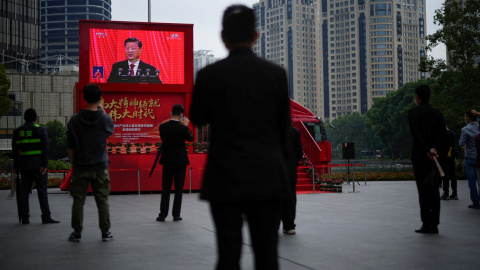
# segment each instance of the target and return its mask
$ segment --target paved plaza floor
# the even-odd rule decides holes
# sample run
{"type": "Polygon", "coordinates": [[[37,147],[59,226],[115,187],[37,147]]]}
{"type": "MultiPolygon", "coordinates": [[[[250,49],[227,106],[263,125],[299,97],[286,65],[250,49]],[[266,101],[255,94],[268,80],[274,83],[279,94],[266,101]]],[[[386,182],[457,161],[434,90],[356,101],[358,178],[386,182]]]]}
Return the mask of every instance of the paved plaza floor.
{"type": "MultiPolygon", "coordinates": [[[[386,182],[372,182],[356,187],[357,193],[350,193],[353,185],[343,185],[343,193],[298,194],[297,216],[297,235],[279,235],[279,262],[282,270],[326,269],[400,269],[404,270],[419,269],[480,269],[480,211],[466,208],[470,202],[467,181],[458,181],[459,191],[459,201],[441,201],[441,222],[438,235],[422,235],[413,232],[421,225],[416,187],[414,181],[386,182]]],[[[92,270],[113,269],[117,270],[152,269],[170,270],[183,269],[214,269],[216,258],[215,232],[207,203],[198,199],[198,194],[184,194],[182,209],[183,221],[173,223],[171,215],[164,223],[154,221],[159,211],[160,194],[146,194],[110,195],[110,204],[113,242],[102,242],[94,198],[89,195],[85,207],[84,230],[81,243],[68,242],[67,238],[72,230],[70,226],[72,198],[68,194],[57,189],[49,189],[49,200],[53,218],[60,220],[60,224],[42,225],[36,192],[30,199],[31,216],[29,225],[18,225],[16,201],[9,198],[10,191],[0,191],[0,270],[39,269],[43,270],[86,269],[92,270]]],[[[253,259],[249,236],[245,232],[241,263],[243,269],[253,269],[253,259]]]]}

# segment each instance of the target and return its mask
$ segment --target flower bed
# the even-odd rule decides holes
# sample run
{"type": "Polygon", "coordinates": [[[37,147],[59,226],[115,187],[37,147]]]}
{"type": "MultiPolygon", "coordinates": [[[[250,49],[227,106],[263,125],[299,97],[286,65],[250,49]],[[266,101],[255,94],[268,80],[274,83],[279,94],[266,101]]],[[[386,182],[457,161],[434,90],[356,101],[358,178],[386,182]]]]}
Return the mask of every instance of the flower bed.
{"type": "MultiPolygon", "coordinates": [[[[50,188],[59,188],[60,184],[62,183],[64,179],[56,177],[57,178],[49,178],[48,181],[47,187],[50,188]]],[[[11,182],[10,178],[2,177],[0,179],[0,190],[7,190],[11,189],[11,182]]],[[[33,188],[35,188],[35,182],[33,185],[33,188]]]]}
{"type": "MultiPolygon", "coordinates": [[[[366,181],[403,181],[414,180],[413,172],[410,171],[406,172],[366,172],[366,181]]],[[[316,178],[316,184],[329,185],[327,186],[340,185],[347,180],[345,173],[332,173],[330,179],[321,179],[317,173],[316,178]]],[[[355,179],[358,181],[365,181],[365,174],[362,172],[354,172],[355,179]]],[[[351,176],[350,175],[348,181],[352,181],[351,176]]]]}
{"type": "Polygon", "coordinates": [[[0,190],[7,190],[11,188],[11,182],[9,178],[4,177],[0,177],[0,190]]]}
{"type": "MultiPolygon", "coordinates": [[[[413,172],[410,171],[406,172],[366,172],[367,181],[403,181],[414,180],[413,172]]],[[[345,173],[332,173],[330,178],[331,183],[326,183],[324,184],[337,185],[341,185],[346,179],[345,173]]],[[[11,188],[10,178],[2,177],[0,179],[0,190],[5,190],[11,188]]],[[[58,188],[64,178],[49,178],[48,185],[49,188],[58,188]]],[[[363,172],[354,172],[355,179],[358,181],[364,181],[365,177],[363,172]]],[[[457,179],[466,179],[466,175],[457,175],[457,179]]],[[[322,182],[329,181],[328,179],[317,182],[321,184],[322,182]]],[[[350,181],[353,179],[349,179],[350,181]]]]}
{"type": "MultiPolygon", "coordinates": [[[[400,181],[413,180],[415,179],[413,173],[414,172],[408,171],[406,172],[367,172],[366,175],[367,181],[400,181]]],[[[339,180],[343,179],[345,181],[346,176],[345,173],[333,173],[331,178],[333,179],[331,180],[339,180]]],[[[356,180],[360,181],[365,179],[365,174],[362,172],[355,172],[353,173],[354,175],[356,180]]]]}

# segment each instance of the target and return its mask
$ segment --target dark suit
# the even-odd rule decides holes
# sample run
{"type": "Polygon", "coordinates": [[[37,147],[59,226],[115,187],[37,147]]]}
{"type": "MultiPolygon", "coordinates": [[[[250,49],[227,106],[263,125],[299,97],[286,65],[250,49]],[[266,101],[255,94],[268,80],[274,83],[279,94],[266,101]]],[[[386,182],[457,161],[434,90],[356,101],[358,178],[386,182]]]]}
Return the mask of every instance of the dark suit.
{"type": "Polygon", "coordinates": [[[186,167],[189,163],[188,156],[186,150],[185,141],[193,141],[194,138],[189,128],[178,121],[172,120],[160,125],[159,129],[162,142],[162,153],[159,163],[163,165],[162,182],[162,192],[159,217],[167,217],[169,209],[170,195],[170,191],[173,183],[174,183],[175,195],[172,212],[173,217],[180,217],[183,189],[185,179],[186,167]]]}
{"type": "Polygon", "coordinates": [[[408,118],[410,129],[413,139],[413,143],[411,156],[416,183],[419,196],[421,219],[425,227],[437,226],[439,224],[440,206],[440,198],[438,186],[440,182],[440,177],[437,171],[434,161],[426,156],[431,148],[435,148],[439,154],[444,152],[445,144],[444,146],[445,124],[444,117],[440,111],[425,103],[422,103],[408,110],[408,118]]]}
{"type": "Polygon", "coordinates": [[[110,74],[107,80],[108,83],[162,83],[162,82],[156,73],[157,69],[153,66],[146,63],[140,60],[137,71],[137,75],[136,73],[135,76],[131,76],[128,73],[129,68],[128,60],[124,60],[113,64],[110,74]],[[146,73],[149,72],[149,74],[146,73]]]}
{"type": "Polygon", "coordinates": [[[457,195],[457,181],[455,171],[455,159],[457,155],[455,148],[455,133],[451,130],[446,130],[445,133],[445,138],[444,136],[446,146],[445,153],[441,157],[442,163],[442,167],[445,173],[445,177],[443,179],[443,183],[442,183],[444,194],[448,197],[449,191],[449,181],[452,189],[452,195],[457,195]],[[450,153],[450,156],[447,155],[450,153]]]}
{"type": "Polygon", "coordinates": [[[254,55],[250,48],[244,47],[232,50],[227,58],[210,65],[199,71],[194,89],[190,114],[192,122],[198,126],[210,123],[210,147],[200,197],[210,202],[213,217],[217,232],[219,259],[216,269],[238,269],[242,242],[242,213],[247,217],[252,238],[256,269],[277,269],[278,265],[277,259],[278,223],[280,219],[280,207],[281,201],[288,198],[287,183],[288,174],[286,162],[287,148],[291,142],[287,138],[291,124],[287,77],[284,69],[254,55]]]}
{"type": "Polygon", "coordinates": [[[297,173],[298,162],[303,158],[303,152],[301,139],[299,130],[292,126],[290,134],[291,138],[291,143],[293,147],[290,152],[292,153],[287,158],[287,164],[289,171],[289,199],[284,201],[282,208],[281,220],[283,224],[283,230],[287,231],[290,230],[295,229],[295,223],[294,222],[296,214],[296,195],[297,173]]]}

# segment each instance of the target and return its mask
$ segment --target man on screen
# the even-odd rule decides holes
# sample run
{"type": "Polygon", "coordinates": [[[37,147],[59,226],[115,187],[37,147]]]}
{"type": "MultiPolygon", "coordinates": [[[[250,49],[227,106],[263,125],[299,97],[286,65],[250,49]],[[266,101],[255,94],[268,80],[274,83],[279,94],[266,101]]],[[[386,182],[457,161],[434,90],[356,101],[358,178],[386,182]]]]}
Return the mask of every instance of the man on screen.
{"type": "Polygon", "coordinates": [[[128,60],[121,61],[113,64],[109,77],[106,82],[125,83],[137,83],[141,82],[152,83],[162,83],[159,77],[159,70],[155,68],[155,67],[140,60],[140,55],[142,51],[142,42],[138,39],[134,37],[130,37],[124,41],[125,53],[128,60]]]}

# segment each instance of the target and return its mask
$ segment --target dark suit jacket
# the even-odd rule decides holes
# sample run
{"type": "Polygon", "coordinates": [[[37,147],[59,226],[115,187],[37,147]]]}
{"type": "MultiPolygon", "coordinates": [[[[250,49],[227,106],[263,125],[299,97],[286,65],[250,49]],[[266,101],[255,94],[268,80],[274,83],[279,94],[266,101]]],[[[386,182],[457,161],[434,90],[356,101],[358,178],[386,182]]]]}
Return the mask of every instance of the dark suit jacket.
{"type": "Polygon", "coordinates": [[[428,104],[422,103],[416,106],[415,106],[408,111],[408,118],[410,129],[413,139],[413,143],[411,155],[411,158],[413,162],[417,161],[422,162],[429,161],[427,154],[431,148],[435,148],[438,153],[444,153],[446,145],[445,144],[445,121],[442,113],[430,105],[428,104]]]}
{"type": "Polygon", "coordinates": [[[128,76],[128,69],[130,68],[128,64],[128,60],[124,60],[113,64],[110,74],[107,80],[108,83],[137,83],[141,82],[152,83],[163,83],[157,75],[156,77],[156,69],[155,67],[144,62],[140,60],[138,68],[141,71],[135,76],[128,76]],[[146,70],[148,69],[151,71],[147,77],[146,70]],[[122,70],[119,76],[119,71],[120,67],[122,70]]]}
{"type": "Polygon", "coordinates": [[[449,148],[450,149],[451,147],[451,156],[448,158],[452,159],[455,159],[458,155],[457,151],[456,150],[456,138],[455,133],[451,130],[450,129],[445,133],[446,139],[447,148],[446,150],[448,155],[449,148]]]}
{"type": "Polygon", "coordinates": [[[291,124],[287,77],[284,69],[254,55],[250,48],[243,47],[232,50],[227,58],[210,65],[199,71],[194,88],[190,114],[192,122],[198,126],[210,123],[210,144],[208,158],[202,185],[201,198],[214,202],[228,201],[232,202],[278,200],[287,198],[287,183],[288,173],[286,168],[287,144],[293,143],[287,139],[291,124]]]}
{"type": "Polygon", "coordinates": [[[292,149],[290,149],[290,153],[287,158],[287,162],[289,167],[289,177],[288,181],[291,182],[297,182],[297,172],[298,162],[302,159],[303,155],[303,151],[301,139],[299,130],[291,125],[290,138],[292,149]]]}
{"type": "Polygon", "coordinates": [[[163,165],[174,166],[187,166],[189,163],[188,156],[186,150],[185,141],[193,141],[194,138],[189,128],[177,121],[171,120],[167,122],[160,125],[159,129],[162,142],[162,152],[161,157],[159,163],[163,165]]]}

